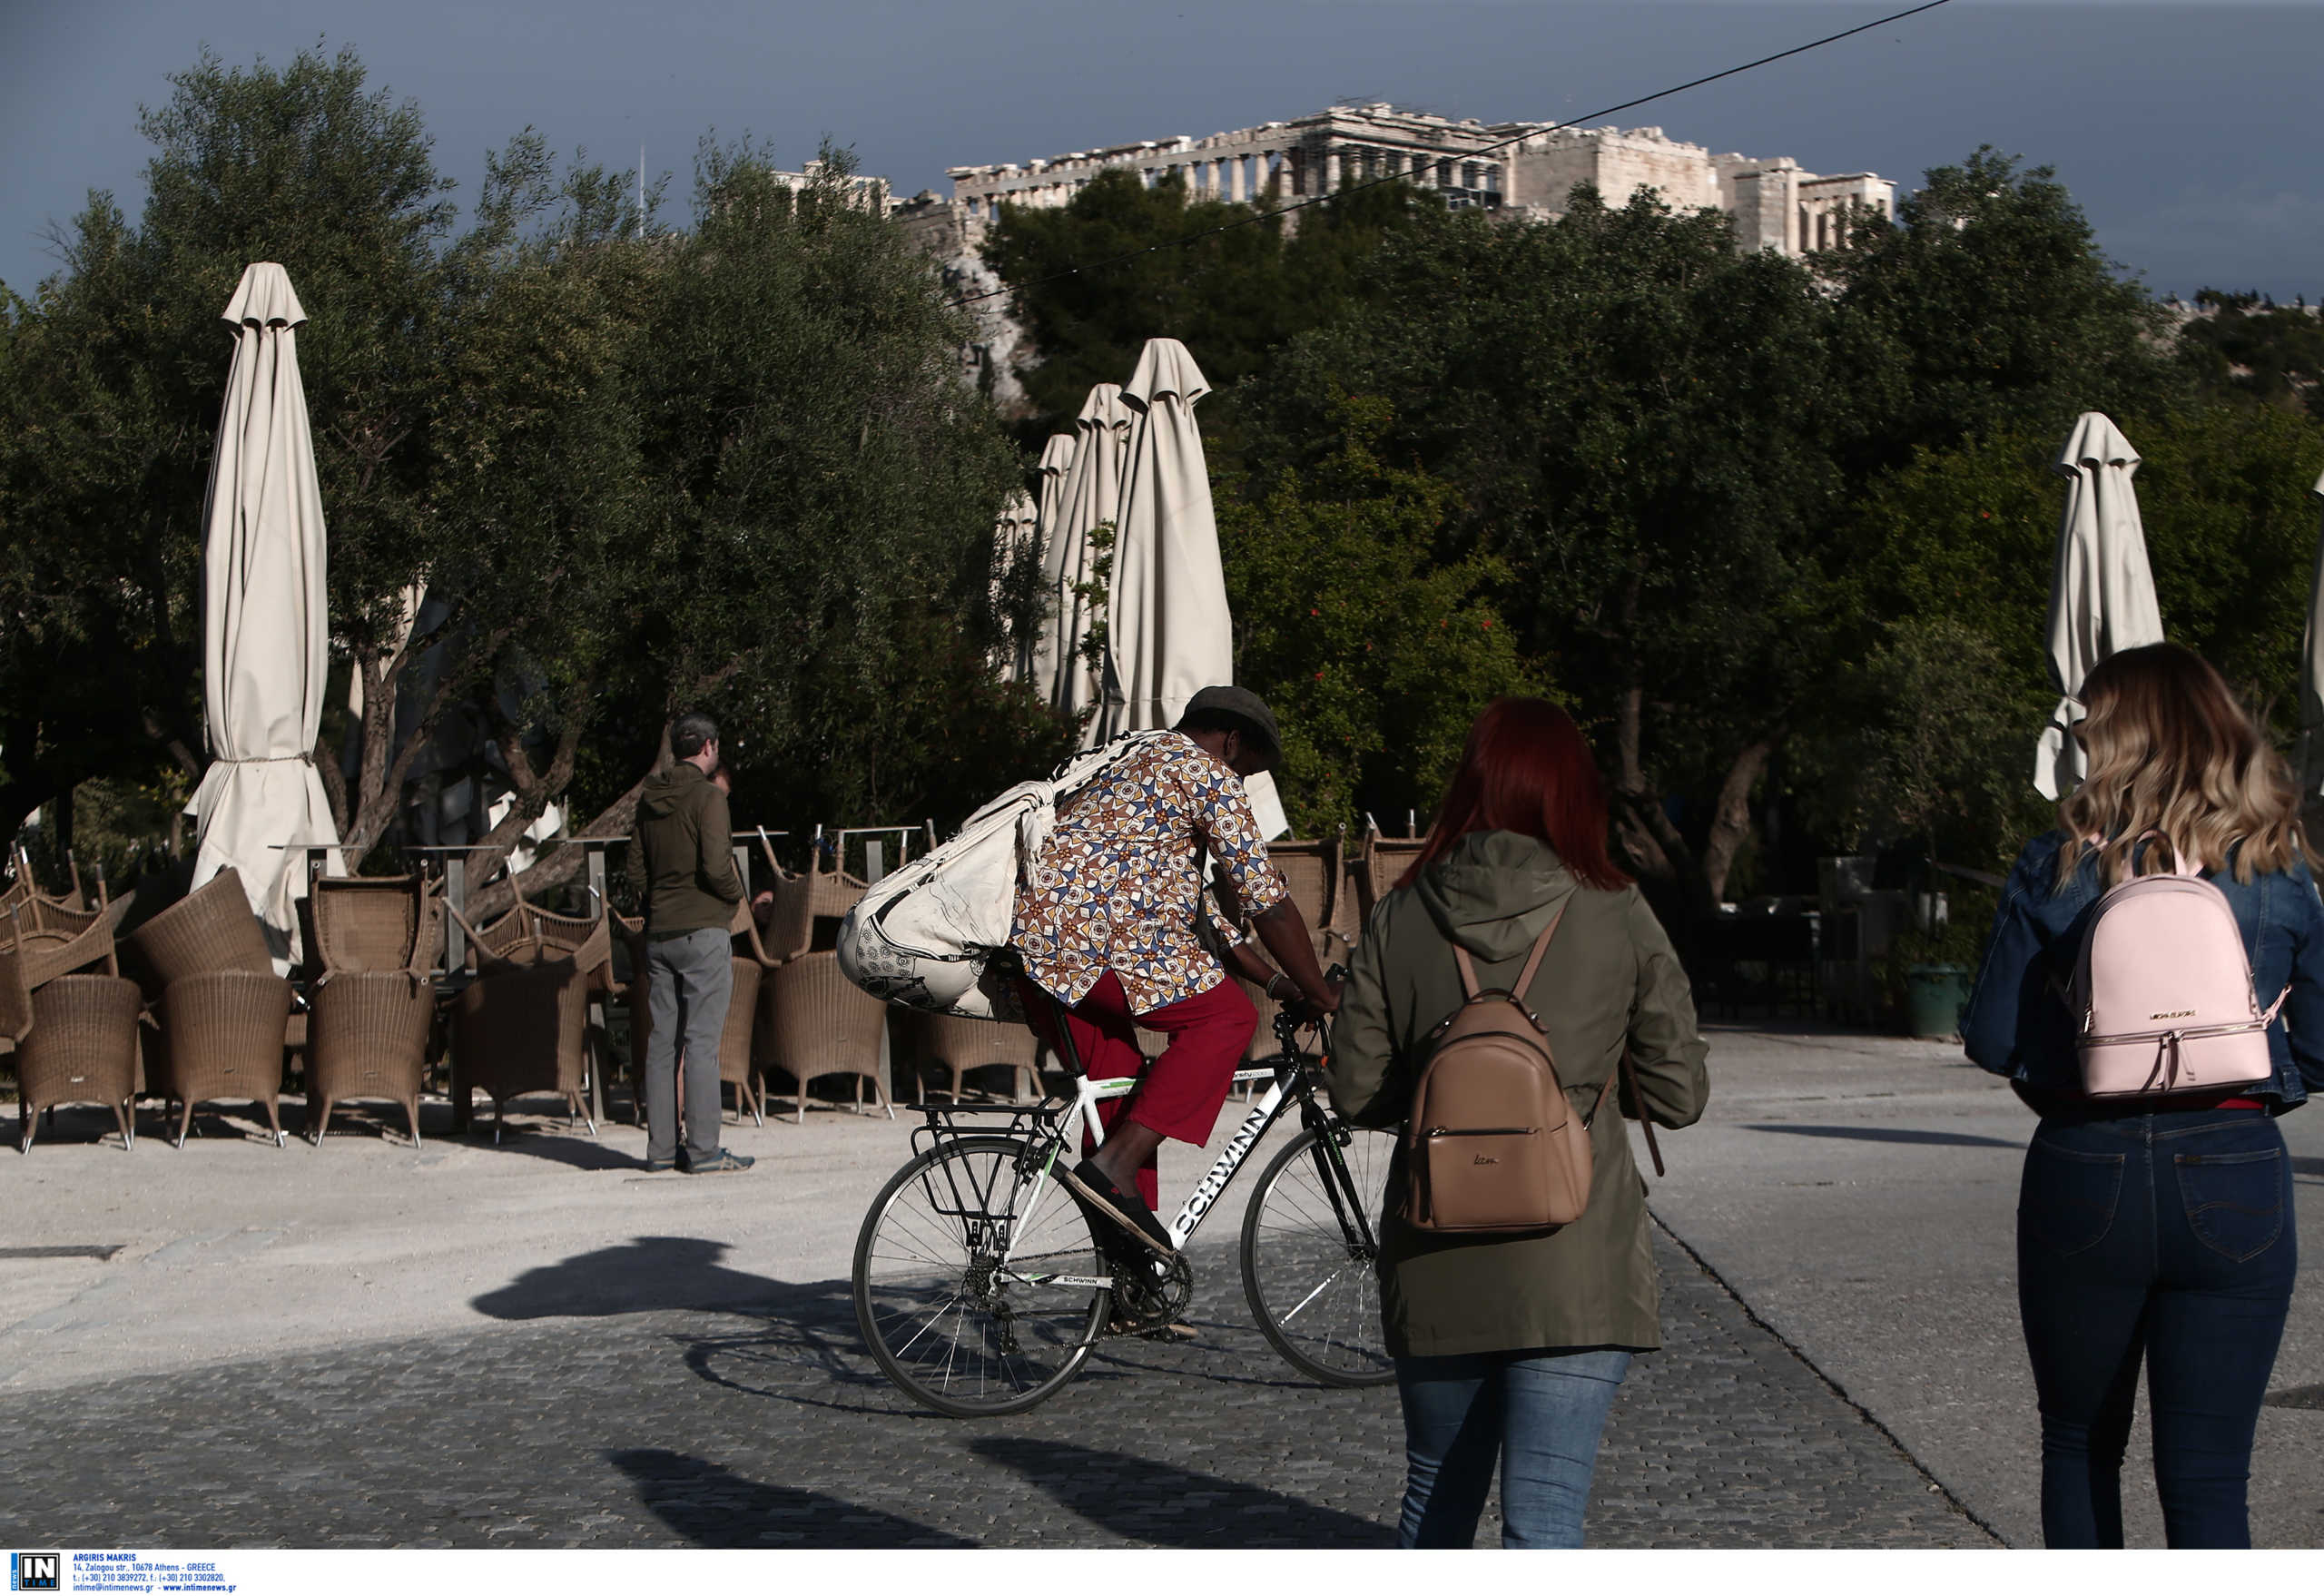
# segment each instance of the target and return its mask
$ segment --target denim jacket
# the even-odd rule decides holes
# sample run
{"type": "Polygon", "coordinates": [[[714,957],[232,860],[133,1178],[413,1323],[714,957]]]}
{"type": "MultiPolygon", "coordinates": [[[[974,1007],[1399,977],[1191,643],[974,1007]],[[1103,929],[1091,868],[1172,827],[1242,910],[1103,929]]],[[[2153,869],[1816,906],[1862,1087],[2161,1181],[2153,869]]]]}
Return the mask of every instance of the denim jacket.
{"type": "MultiPolygon", "coordinates": [[[[2093,908],[2103,891],[2097,857],[2086,852],[2071,882],[2053,892],[2064,832],[2054,831],[2029,842],[2013,868],[1963,1024],[1964,1049],[1973,1063],[2010,1079],[2034,1098],[2081,1095],[2073,1023],[2063,993],[2073,972],[2093,908]]],[[[2307,865],[2296,860],[2288,872],[2258,874],[2243,884],[2227,869],[2205,877],[2226,895],[2241,932],[2262,1009],[2289,987],[2290,996],[2268,1032],[2275,1080],[2248,1095],[2275,1102],[2279,1113],[2304,1101],[2310,1088],[2324,1089],[2324,907],[2307,865]]]]}

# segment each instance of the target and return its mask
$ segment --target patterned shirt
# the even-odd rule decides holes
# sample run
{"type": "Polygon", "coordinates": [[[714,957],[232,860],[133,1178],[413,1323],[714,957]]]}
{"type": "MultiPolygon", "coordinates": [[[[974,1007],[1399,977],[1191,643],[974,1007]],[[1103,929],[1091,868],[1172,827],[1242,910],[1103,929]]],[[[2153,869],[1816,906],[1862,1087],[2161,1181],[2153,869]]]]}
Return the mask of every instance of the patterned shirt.
{"type": "MultiPolygon", "coordinates": [[[[1287,888],[1270,863],[1240,777],[1183,734],[1154,738],[1069,798],[1015,900],[1015,941],[1032,980],[1069,1006],[1081,1000],[1109,969],[1118,975],[1134,1013],[1142,1015],[1210,990],[1226,973],[1200,937],[1205,852],[1224,866],[1246,915],[1256,916],[1287,899],[1287,888]]],[[[1213,926],[1229,942],[1241,940],[1229,926],[1213,926]]]]}

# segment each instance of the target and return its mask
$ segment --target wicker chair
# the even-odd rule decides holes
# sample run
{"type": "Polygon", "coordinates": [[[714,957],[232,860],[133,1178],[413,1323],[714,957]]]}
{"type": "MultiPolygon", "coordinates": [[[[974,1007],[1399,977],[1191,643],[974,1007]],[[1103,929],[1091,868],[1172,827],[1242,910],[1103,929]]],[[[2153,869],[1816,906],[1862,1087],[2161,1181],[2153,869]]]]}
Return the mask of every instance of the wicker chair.
{"type": "Polygon", "coordinates": [[[439,904],[418,874],[397,877],[319,877],[301,903],[309,977],[320,980],[340,973],[403,972],[416,978],[428,975],[441,951],[442,922],[439,904]]]}
{"type": "Polygon", "coordinates": [[[1355,873],[1361,915],[1367,921],[1376,903],[1384,897],[1427,844],[1428,839],[1391,839],[1374,834],[1366,837],[1361,857],[1361,866],[1355,873]]]}
{"type": "Polygon", "coordinates": [[[814,913],[814,890],[808,874],[783,872],[769,846],[762,842],[772,875],[772,913],[762,935],[760,951],[777,962],[808,952],[812,945],[814,913]]]}
{"type": "Polygon", "coordinates": [[[83,911],[34,893],[11,907],[0,920],[0,941],[17,956],[17,973],[27,990],[35,991],[55,979],[102,963],[107,976],[120,975],[114,931],[128,900],[83,911]]]}
{"type": "Polygon", "coordinates": [[[162,992],[174,981],[192,976],[233,971],[272,976],[275,969],[259,920],[251,911],[237,872],[228,866],[206,883],[133,931],[127,939],[143,958],[162,992]]]}
{"type": "Polygon", "coordinates": [[[419,1110],[435,1011],[436,984],[431,973],[443,940],[441,905],[417,875],[399,878],[325,878],[315,882],[308,915],[310,967],[315,972],[307,1042],[308,1134],[320,1146],[335,1103],[388,1099],[404,1106],[413,1147],[419,1146],[419,1110]]]}
{"type": "Polygon", "coordinates": [[[17,1048],[20,1153],[31,1150],[37,1113],[63,1103],[101,1103],[113,1110],[125,1149],[134,1146],[133,1098],[138,1063],[138,1023],[143,997],[134,982],[116,976],[89,974],[57,977],[29,996],[32,1022],[17,1048]]]}
{"type": "Polygon", "coordinates": [[[278,1146],[284,1143],[279,1111],[285,1035],[292,999],[290,981],[268,973],[230,969],[182,977],[168,983],[161,1002],[160,1090],[172,1106],[182,1106],[174,1145],[182,1148],[197,1103],[216,1100],[251,1101],[264,1108],[278,1146]]]}
{"type": "Polygon", "coordinates": [[[1009,1069],[1012,1093],[1021,1079],[1029,1088],[1028,1095],[1038,1099],[1044,1089],[1039,1068],[1038,1040],[1025,1024],[917,1012],[910,1014],[897,1028],[918,1078],[931,1067],[949,1076],[948,1098],[958,1102],[963,1095],[967,1071],[983,1067],[1009,1069]]]}
{"type": "Polygon", "coordinates": [[[886,1005],[855,987],[840,970],[835,951],[812,952],[781,962],[768,971],[762,988],[770,1022],[761,1059],[764,1065],[791,1076],[795,1082],[795,1122],[803,1123],[808,1087],[815,1079],[835,1073],[858,1076],[857,1104],[862,1105],[862,1079],[870,1079],[881,1107],[893,1118],[893,1106],[880,1075],[881,1044],[886,1024],[886,1005]]]}
{"type": "MultiPolygon", "coordinates": [[[[460,993],[453,1012],[454,1093],[482,1088],[495,1105],[495,1143],[503,1136],[507,1101],[535,1094],[558,1094],[594,1137],[597,1128],[586,1102],[593,1060],[586,1005],[597,968],[583,964],[575,952],[555,946],[521,905],[481,931],[447,905],[477,951],[478,979],[460,993]]],[[[610,941],[601,926],[598,941],[609,961],[610,941]]]]}

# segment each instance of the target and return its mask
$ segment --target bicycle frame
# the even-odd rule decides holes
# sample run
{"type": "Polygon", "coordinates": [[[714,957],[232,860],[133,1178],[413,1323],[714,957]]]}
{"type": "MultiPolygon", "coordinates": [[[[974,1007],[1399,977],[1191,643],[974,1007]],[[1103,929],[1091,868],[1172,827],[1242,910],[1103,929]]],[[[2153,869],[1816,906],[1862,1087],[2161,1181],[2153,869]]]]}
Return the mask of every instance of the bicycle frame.
{"type": "MultiPolygon", "coordinates": [[[[1232,1078],[1233,1084],[1267,1083],[1267,1090],[1258,1098],[1213,1164],[1190,1193],[1167,1227],[1175,1247],[1181,1249],[1295,1097],[1301,1102],[1303,1117],[1320,1130],[1328,1118],[1315,1104],[1312,1087],[1297,1087],[1296,1026],[1285,1016],[1275,1022],[1285,1056],[1272,1066],[1238,1069],[1232,1078]]],[[[1077,1123],[1097,1145],[1103,1145],[1103,1128],[1096,1107],[1102,1101],[1128,1096],[1137,1083],[1137,1077],[1094,1080],[1083,1073],[1068,1039],[1066,1051],[1077,1089],[1072,1103],[1050,1123],[1048,1133],[1049,1154],[1025,1172],[1035,1187],[1022,1211],[1029,1212],[1041,1201],[1041,1185],[1054,1178],[1056,1159],[1068,1155],[1068,1139],[1077,1123]]],[[[1361,1210],[1338,1215],[1344,1226],[1352,1221],[1367,1247],[1377,1244],[1361,1210]]],[[[995,1263],[1006,1267],[1014,1240],[1013,1234],[995,1263]]],[[[1331,1190],[1334,1209],[1340,1208],[1339,1192],[1331,1190]]]]}

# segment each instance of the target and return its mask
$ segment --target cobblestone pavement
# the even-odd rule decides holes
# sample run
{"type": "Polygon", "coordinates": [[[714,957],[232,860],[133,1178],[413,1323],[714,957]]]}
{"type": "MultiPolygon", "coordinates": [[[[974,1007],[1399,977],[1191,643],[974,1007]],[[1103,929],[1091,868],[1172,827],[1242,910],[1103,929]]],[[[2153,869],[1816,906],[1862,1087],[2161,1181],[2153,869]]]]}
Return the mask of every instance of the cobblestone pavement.
{"type": "MultiPolygon", "coordinates": [[[[570,1318],[576,1274],[604,1266],[585,1256],[493,1294],[487,1311],[517,1323],[482,1331],[389,1341],[15,1397],[0,1415],[0,1524],[11,1538],[74,1545],[1386,1546],[1401,1483],[1401,1430],[1393,1389],[1318,1389],[1279,1363],[1250,1324],[1229,1249],[1196,1250],[1198,1345],[1107,1343],[1076,1384],[1030,1414],[970,1423],[924,1414],[887,1385],[860,1348],[843,1283],[764,1286],[763,1312],[661,1311],[607,1318],[570,1318]]],[[[1638,1361],[1610,1424],[1589,1518],[1600,1546],[1965,1546],[1994,1543],[1889,1442],[1678,1249],[1661,1241],[1667,1347],[1638,1361]]]]}

